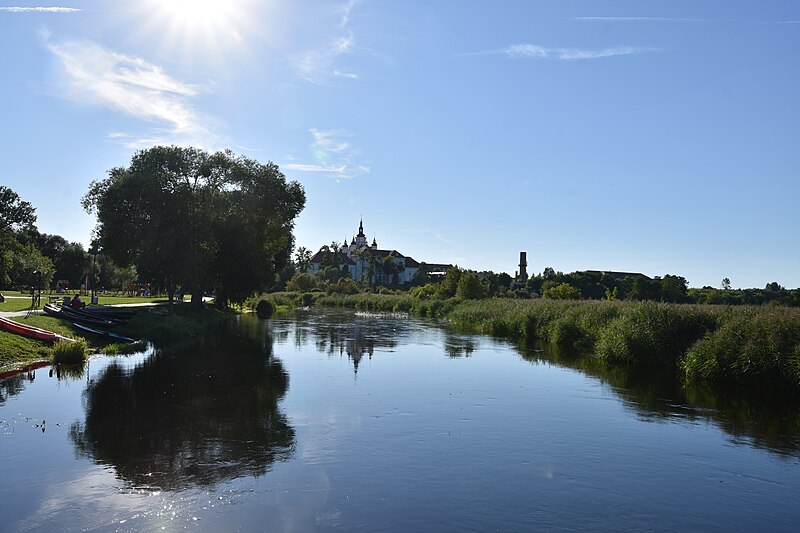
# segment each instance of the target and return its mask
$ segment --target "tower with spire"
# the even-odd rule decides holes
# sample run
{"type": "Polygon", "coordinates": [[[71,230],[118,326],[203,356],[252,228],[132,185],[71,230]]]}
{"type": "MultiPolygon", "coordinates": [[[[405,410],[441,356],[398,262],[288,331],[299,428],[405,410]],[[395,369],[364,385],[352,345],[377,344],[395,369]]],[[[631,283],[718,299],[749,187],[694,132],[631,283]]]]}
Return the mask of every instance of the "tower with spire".
{"type": "Polygon", "coordinates": [[[364,233],[363,224],[363,218],[361,218],[359,226],[359,231],[355,239],[356,241],[356,246],[358,247],[367,246],[367,239],[364,233]]]}

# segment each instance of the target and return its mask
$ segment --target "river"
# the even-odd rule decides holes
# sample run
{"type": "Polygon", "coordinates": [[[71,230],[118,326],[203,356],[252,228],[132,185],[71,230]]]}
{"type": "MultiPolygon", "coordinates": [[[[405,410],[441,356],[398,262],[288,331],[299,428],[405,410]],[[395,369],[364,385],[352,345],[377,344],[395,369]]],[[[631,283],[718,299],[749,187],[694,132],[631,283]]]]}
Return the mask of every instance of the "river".
{"type": "Polygon", "coordinates": [[[199,339],[130,356],[94,356],[84,368],[41,368],[0,381],[0,509],[2,531],[355,531],[701,530],[706,531],[795,531],[800,519],[800,405],[791,399],[681,385],[672,380],[605,367],[590,356],[571,356],[540,347],[521,347],[503,340],[454,332],[440,322],[396,316],[371,316],[340,312],[317,312],[263,321],[246,314],[199,339]]]}

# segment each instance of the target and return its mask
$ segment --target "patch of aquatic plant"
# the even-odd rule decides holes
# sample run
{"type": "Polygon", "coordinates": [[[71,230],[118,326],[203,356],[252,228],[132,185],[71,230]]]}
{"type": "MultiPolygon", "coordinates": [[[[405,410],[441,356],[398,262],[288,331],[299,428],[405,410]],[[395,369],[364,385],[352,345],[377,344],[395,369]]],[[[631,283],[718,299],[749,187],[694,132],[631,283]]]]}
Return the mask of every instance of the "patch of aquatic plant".
{"type": "Polygon", "coordinates": [[[321,292],[310,292],[306,293],[296,292],[279,292],[275,293],[267,293],[257,294],[247,299],[243,307],[256,311],[258,306],[261,301],[269,301],[274,307],[276,312],[283,312],[300,307],[305,307],[314,305],[318,297],[323,296],[321,292]]]}
{"type": "Polygon", "coordinates": [[[89,346],[85,339],[79,338],[74,341],[62,340],[57,341],[53,347],[52,352],[52,362],[56,364],[60,363],[67,364],[81,363],[85,361],[89,352],[89,346]]]}
{"type": "Polygon", "coordinates": [[[600,331],[595,349],[598,356],[610,362],[631,365],[651,364],[666,365],[674,365],[687,349],[706,333],[716,327],[718,311],[706,306],[668,304],[649,302],[638,302],[626,305],[621,309],[620,316],[612,321],[600,331]]]}
{"type": "Polygon", "coordinates": [[[613,308],[613,302],[589,302],[553,300],[491,299],[492,300],[465,301],[453,309],[446,317],[457,327],[474,330],[489,334],[517,338],[535,339],[564,344],[570,344],[584,338],[590,338],[593,333],[588,330],[602,313],[594,311],[598,308],[613,308]]]}
{"type": "Polygon", "coordinates": [[[385,318],[402,319],[406,319],[410,317],[409,313],[405,312],[378,312],[356,311],[356,316],[367,318],[385,318]]]}
{"type": "Polygon", "coordinates": [[[738,307],[730,309],[719,317],[719,327],[706,335],[690,348],[680,363],[681,368],[689,378],[716,381],[736,382],[781,387],[800,388],[800,310],[787,308],[767,307],[738,307]]]}
{"type": "Polygon", "coordinates": [[[101,350],[102,353],[106,355],[128,355],[145,351],[147,348],[147,342],[143,341],[137,341],[130,343],[115,343],[104,346],[101,350]]]}

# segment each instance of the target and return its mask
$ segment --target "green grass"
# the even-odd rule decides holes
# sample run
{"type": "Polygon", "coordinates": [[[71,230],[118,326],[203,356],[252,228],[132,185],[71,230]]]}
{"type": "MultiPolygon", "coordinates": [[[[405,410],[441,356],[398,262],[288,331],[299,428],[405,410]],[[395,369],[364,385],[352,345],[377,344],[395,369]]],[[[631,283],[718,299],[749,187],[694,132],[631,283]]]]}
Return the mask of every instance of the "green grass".
{"type": "Polygon", "coordinates": [[[23,311],[29,309],[31,304],[31,298],[6,298],[4,302],[0,302],[0,312],[10,312],[23,311]]]}
{"type": "MultiPolygon", "coordinates": [[[[129,304],[148,303],[167,302],[169,298],[163,297],[156,298],[146,297],[103,296],[98,296],[98,305],[110,305],[129,304]]],[[[90,302],[90,297],[82,297],[83,301],[90,302]]]]}
{"type": "Polygon", "coordinates": [[[680,361],[680,368],[691,379],[759,384],[777,387],[788,385],[800,390],[800,309],[773,307],[749,307],[731,308],[719,317],[719,325],[692,346],[680,361]]]}
{"type": "MultiPolygon", "coordinates": [[[[167,298],[122,297],[104,296],[100,296],[98,300],[99,305],[137,304],[142,303],[147,303],[168,302],[167,298]]],[[[0,312],[8,312],[23,311],[29,309],[31,304],[30,298],[27,294],[25,298],[6,298],[4,302],[0,302],[0,312]]],[[[40,308],[49,301],[48,296],[49,295],[42,293],[40,308]]],[[[90,296],[86,296],[81,299],[88,304],[90,301],[90,296]]],[[[9,294],[5,293],[6,297],[9,294]]]]}

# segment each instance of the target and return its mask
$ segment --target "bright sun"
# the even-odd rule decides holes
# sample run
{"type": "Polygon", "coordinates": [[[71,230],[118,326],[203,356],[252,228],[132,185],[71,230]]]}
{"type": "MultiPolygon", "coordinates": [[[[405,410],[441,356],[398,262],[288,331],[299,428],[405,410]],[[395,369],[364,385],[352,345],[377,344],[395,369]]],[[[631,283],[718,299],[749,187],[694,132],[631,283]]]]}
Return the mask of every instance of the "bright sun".
{"type": "Polygon", "coordinates": [[[206,26],[223,26],[231,22],[240,15],[241,1],[231,0],[160,0],[157,4],[167,17],[171,18],[175,23],[191,25],[196,24],[206,26]]]}
{"type": "Polygon", "coordinates": [[[228,49],[244,47],[247,35],[254,30],[253,11],[256,6],[256,0],[143,0],[147,6],[150,17],[148,26],[154,31],[157,27],[165,42],[197,51],[212,49],[218,52],[228,49]]]}

